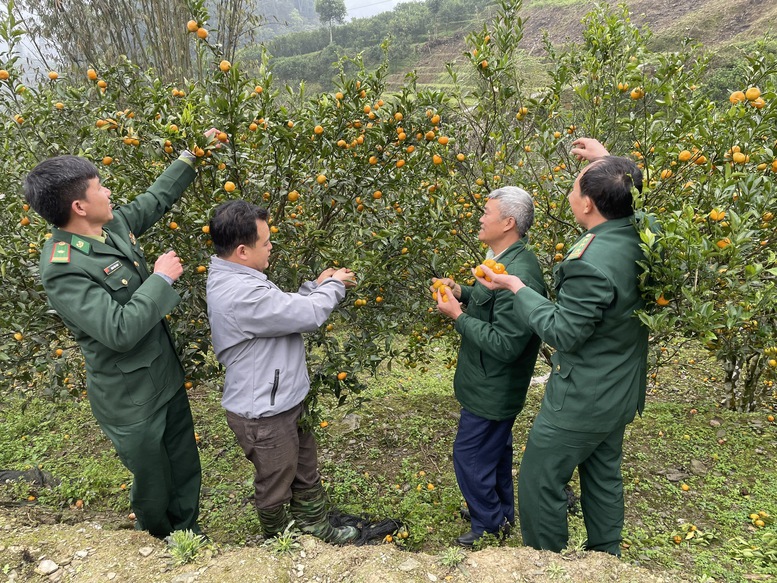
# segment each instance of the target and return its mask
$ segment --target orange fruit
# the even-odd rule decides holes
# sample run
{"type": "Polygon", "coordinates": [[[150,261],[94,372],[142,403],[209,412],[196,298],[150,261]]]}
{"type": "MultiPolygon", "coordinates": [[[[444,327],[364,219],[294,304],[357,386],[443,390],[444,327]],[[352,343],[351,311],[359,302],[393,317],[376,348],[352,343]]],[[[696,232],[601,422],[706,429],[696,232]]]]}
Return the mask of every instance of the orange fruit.
{"type": "Polygon", "coordinates": [[[682,150],[678,155],[678,160],[681,162],[686,162],[690,160],[692,156],[691,152],[688,150],[682,150]]]}
{"type": "Polygon", "coordinates": [[[382,198],[382,193],[380,190],[376,190],[373,194],[373,199],[378,200],[382,198]]]}
{"type": "Polygon", "coordinates": [[[757,87],[749,87],[745,93],[745,96],[748,101],[754,101],[758,99],[761,95],[761,90],[757,87]]]}
{"type": "Polygon", "coordinates": [[[484,261],[483,264],[493,270],[497,262],[493,258],[489,258],[484,261]]]}
{"type": "Polygon", "coordinates": [[[690,490],[690,486],[687,484],[683,483],[681,486],[681,489],[686,492],[690,490]]]}
{"type": "Polygon", "coordinates": [[[58,73],[55,71],[50,71],[48,74],[49,79],[54,80],[56,80],[58,77],[58,73]]]}
{"type": "Polygon", "coordinates": [[[231,63],[227,60],[222,60],[219,64],[219,69],[223,72],[228,72],[231,68],[231,63]]]}
{"type": "Polygon", "coordinates": [[[663,307],[669,305],[670,301],[665,298],[663,294],[662,294],[657,298],[656,302],[658,305],[663,307]]]}
{"type": "Polygon", "coordinates": [[[665,180],[670,178],[673,174],[672,170],[668,169],[665,169],[661,171],[660,175],[661,179],[665,180]]]}
{"type": "Polygon", "coordinates": [[[194,20],[189,20],[187,23],[187,31],[192,33],[198,31],[199,27],[198,23],[194,20]]]}
{"type": "Polygon", "coordinates": [[[446,136],[440,136],[437,141],[442,145],[447,145],[449,142],[449,138],[446,136]]]}
{"type": "Polygon", "coordinates": [[[463,162],[466,158],[465,154],[462,153],[458,153],[456,157],[459,162],[463,162]]]}
{"type": "Polygon", "coordinates": [[[342,381],[346,379],[347,377],[347,372],[339,372],[337,375],[337,379],[340,381],[342,381]]]}
{"type": "Polygon", "coordinates": [[[19,341],[23,340],[23,336],[22,333],[18,332],[17,331],[14,335],[14,339],[17,341],[19,341]]]}
{"type": "Polygon", "coordinates": [[[87,78],[92,81],[97,80],[98,76],[96,71],[91,68],[87,70],[87,78]]]}
{"type": "Polygon", "coordinates": [[[481,278],[485,276],[485,273],[480,265],[478,265],[475,269],[475,274],[477,277],[481,277],[481,278]]]}
{"type": "Polygon", "coordinates": [[[207,30],[203,27],[199,27],[196,32],[197,36],[201,39],[205,39],[207,38],[209,34],[207,30]]]}
{"type": "Polygon", "coordinates": [[[327,177],[323,174],[319,174],[316,178],[316,182],[321,185],[325,183],[327,181],[327,177]]]}
{"type": "Polygon", "coordinates": [[[505,266],[501,263],[496,263],[493,268],[493,272],[496,274],[500,274],[505,272],[505,266]]]}
{"type": "Polygon", "coordinates": [[[741,152],[734,152],[732,155],[732,159],[734,163],[738,164],[742,164],[746,163],[747,159],[747,156],[741,152]]]}
{"type": "Polygon", "coordinates": [[[321,421],[319,425],[320,425],[321,428],[326,428],[328,425],[328,421],[324,420],[325,421],[321,421]]]}
{"type": "Polygon", "coordinates": [[[4,69],[0,69],[0,80],[5,80],[9,79],[10,75],[8,71],[4,69]]]}
{"type": "Polygon", "coordinates": [[[30,219],[26,216],[21,218],[20,223],[21,226],[28,226],[30,223],[30,219]]]}
{"type": "Polygon", "coordinates": [[[295,202],[299,199],[300,195],[300,193],[296,190],[292,190],[292,191],[288,193],[287,197],[290,202],[295,202]]]}
{"type": "Polygon", "coordinates": [[[483,60],[480,62],[480,66],[482,69],[486,69],[488,66],[488,62],[487,60],[483,60]]]}
{"type": "Polygon", "coordinates": [[[209,230],[209,225],[204,225],[201,230],[202,230],[203,233],[208,234],[209,234],[210,228],[209,230]]]}
{"type": "Polygon", "coordinates": [[[431,124],[436,126],[437,125],[439,124],[441,119],[439,114],[434,114],[430,119],[431,124]]]}
{"type": "Polygon", "coordinates": [[[717,209],[713,209],[709,214],[709,218],[714,221],[718,221],[722,220],[725,216],[725,211],[720,211],[717,209]]]}
{"type": "Polygon", "coordinates": [[[402,121],[404,116],[403,117],[403,113],[399,112],[396,112],[393,117],[397,121],[402,121]]]}
{"type": "Polygon", "coordinates": [[[111,164],[113,162],[113,158],[110,156],[104,156],[102,160],[102,164],[107,166],[111,164]]]}
{"type": "Polygon", "coordinates": [[[725,249],[729,246],[731,242],[729,238],[725,238],[720,240],[715,244],[721,249],[725,249]]]}
{"type": "Polygon", "coordinates": [[[435,154],[433,156],[433,162],[436,166],[437,165],[441,164],[443,160],[442,159],[439,155],[435,154]]]}
{"type": "Polygon", "coordinates": [[[207,270],[206,266],[200,265],[196,268],[197,273],[205,273],[207,270]]]}
{"type": "Polygon", "coordinates": [[[750,102],[751,106],[757,109],[761,109],[765,106],[765,102],[764,99],[760,97],[750,102]]]}
{"type": "Polygon", "coordinates": [[[107,87],[107,83],[103,80],[99,80],[97,84],[98,86],[99,87],[103,89],[107,87]]]}
{"type": "Polygon", "coordinates": [[[729,100],[732,104],[736,104],[741,102],[745,100],[746,96],[744,92],[740,91],[735,91],[730,95],[729,100]]]}
{"type": "Polygon", "coordinates": [[[398,159],[396,163],[396,167],[399,168],[403,167],[405,164],[405,160],[401,159],[398,159]]]}
{"type": "Polygon", "coordinates": [[[634,88],[630,93],[630,96],[632,100],[638,100],[643,98],[645,94],[643,89],[640,87],[636,87],[638,88],[634,88]]]}
{"type": "Polygon", "coordinates": [[[318,135],[322,134],[324,130],[322,126],[321,125],[317,125],[316,127],[315,125],[314,132],[317,136],[318,135]]]}
{"type": "Polygon", "coordinates": [[[178,224],[174,221],[173,221],[169,223],[169,228],[172,230],[176,230],[179,228],[178,224]]]}

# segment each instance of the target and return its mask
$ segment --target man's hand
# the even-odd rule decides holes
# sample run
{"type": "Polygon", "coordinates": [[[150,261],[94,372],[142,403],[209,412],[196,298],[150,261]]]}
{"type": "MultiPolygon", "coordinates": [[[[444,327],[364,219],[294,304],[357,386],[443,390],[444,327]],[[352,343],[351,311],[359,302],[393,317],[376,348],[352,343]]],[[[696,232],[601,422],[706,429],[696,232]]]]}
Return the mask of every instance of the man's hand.
{"type": "Polygon", "coordinates": [[[571,153],[576,156],[578,160],[583,160],[592,161],[609,155],[609,153],[605,147],[597,140],[592,138],[579,138],[572,142],[573,147],[571,153]]]}
{"type": "Polygon", "coordinates": [[[463,312],[460,304],[454,296],[451,288],[446,285],[442,285],[437,291],[437,305],[439,312],[449,317],[455,321],[463,312]]]}
{"type": "Polygon", "coordinates": [[[327,268],[317,277],[316,282],[317,284],[321,284],[325,279],[333,277],[331,276],[337,271],[333,268],[327,268]]]}
{"type": "MultiPolygon", "coordinates": [[[[357,283],[355,273],[351,270],[347,268],[340,268],[327,276],[338,280],[339,281],[343,282],[346,288],[350,288],[355,287],[357,283]]],[[[321,275],[322,276],[330,270],[325,270],[321,275]]]]}
{"type": "Polygon", "coordinates": [[[472,273],[482,285],[491,290],[507,289],[515,293],[526,286],[519,277],[505,273],[496,274],[492,269],[484,265],[480,265],[479,267],[485,275],[482,277],[477,275],[477,270],[473,268],[472,273]]]}
{"type": "Polygon", "coordinates": [[[165,275],[175,281],[183,274],[183,267],[181,258],[177,256],[175,251],[171,250],[159,256],[154,265],[154,273],[165,275]]]}
{"type": "Polygon", "coordinates": [[[453,279],[449,278],[432,278],[432,285],[428,288],[432,292],[436,291],[441,285],[447,286],[451,291],[455,298],[459,299],[461,296],[461,286],[454,281],[453,279]],[[440,284],[436,284],[436,282],[441,282],[440,284]]]}

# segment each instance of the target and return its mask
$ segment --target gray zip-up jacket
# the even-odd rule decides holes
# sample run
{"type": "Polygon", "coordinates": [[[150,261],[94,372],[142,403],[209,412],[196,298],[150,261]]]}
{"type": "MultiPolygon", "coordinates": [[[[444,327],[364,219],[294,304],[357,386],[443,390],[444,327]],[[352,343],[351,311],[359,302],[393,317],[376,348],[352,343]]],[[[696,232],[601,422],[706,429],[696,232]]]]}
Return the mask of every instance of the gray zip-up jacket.
{"type": "Polygon", "coordinates": [[[210,265],[207,283],[207,308],[211,329],[213,347],[218,361],[226,367],[222,405],[226,410],[246,418],[256,418],[272,416],[291,409],[303,401],[309,390],[310,384],[306,363],[304,342],[301,333],[313,331],[322,325],[336,306],[345,297],[345,285],[337,279],[329,278],[318,284],[314,281],[304,283],[297,293],[288,293],[281,290],[260,271],[213,256],[210,265]]]}

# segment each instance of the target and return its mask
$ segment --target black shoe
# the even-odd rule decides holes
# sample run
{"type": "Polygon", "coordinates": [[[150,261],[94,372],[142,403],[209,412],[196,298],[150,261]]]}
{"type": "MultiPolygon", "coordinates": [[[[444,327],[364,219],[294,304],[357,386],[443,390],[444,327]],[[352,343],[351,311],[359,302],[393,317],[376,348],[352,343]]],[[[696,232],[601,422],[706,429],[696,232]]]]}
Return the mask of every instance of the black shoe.
{"type": "Polygon", "coordinates": [[[482,536],[482,534],[475,533],[474,531],[470,530],[470,531],[456,538],[454,542],[458,545],[467,548],[472,548],[477,540],[478,541],[482,536]]]}

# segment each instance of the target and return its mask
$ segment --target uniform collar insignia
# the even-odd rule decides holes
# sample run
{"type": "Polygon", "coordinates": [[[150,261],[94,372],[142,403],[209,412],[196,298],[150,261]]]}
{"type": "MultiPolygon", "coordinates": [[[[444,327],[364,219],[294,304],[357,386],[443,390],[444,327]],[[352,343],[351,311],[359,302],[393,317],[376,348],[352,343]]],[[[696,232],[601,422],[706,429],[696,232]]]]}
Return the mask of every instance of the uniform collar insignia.
{"type": "Polygon", "coordinates": [[[91,244],[88,240],[84,239],[77,235],[72,235],[71,241],[71,245],[77,249],[85,254],[89,255],[91,248],[91,244]]]}

